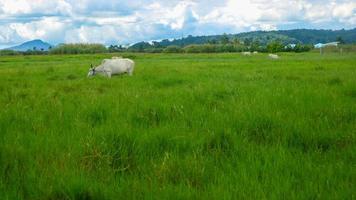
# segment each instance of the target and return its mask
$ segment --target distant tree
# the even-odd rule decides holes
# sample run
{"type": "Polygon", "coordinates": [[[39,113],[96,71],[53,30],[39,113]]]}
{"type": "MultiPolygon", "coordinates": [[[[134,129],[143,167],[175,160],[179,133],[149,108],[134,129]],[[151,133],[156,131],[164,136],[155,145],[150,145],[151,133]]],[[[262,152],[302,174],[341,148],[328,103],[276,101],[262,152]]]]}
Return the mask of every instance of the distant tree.
{"type": "Polygon", "coordinates": [[[162,51],[165,53],[178,53],[182,52],[182,51],[181,47],[172,45],[173,46],[169,46],[167,47],[162,51]]]}
{"type": "Polygon", "coordinates": [[[341,36],[338,36],[336,40],[338,42],[341,44],[345,44],[345,42],[341,36]]]}
{"type": "Polygon", "coordinates": [[[251,46],[250,50],[253,51],[259,51],[260,47],[260,43],[259,40],[254,40],[251,44],[251,46]]]}
{"type": "Polygon", "coordinates": [[[153,47],[156,48],[160,48],[163,46],[158,42],[154,41],[153,43],[153,47]]]}
{"type": "Polygon", "coordinates": [[[144,46],[143,45],[139,45],[138,47],[138,51],[141,52],[145,51],[144,50],[144,46]]]}
{"type": "Polygon", "coordinates": [[[226,33],[224,33],[221,38],[221,44],[225,45],[229,43],[229,39],[226,33]]]}
{"type": "Polygon", "coordinates": [[[241,42],[238,37],[235,37],[233,40],[233,44],[236,45],[240,45],[241,43],[241,42]]]}
{"type": "Polygon", "coordinates": [[[217,43],[216,39],[210,39],[210,41],[209,39],[207,43],[210,44],[217,44],[217,43]]]}
{"type": "Polygon", "coordinates": [[[274,41],[270,43],[267,46],[267,48],[268,52],[272,53],[281,52],[284,50],[284,46],[281,42],[277,41],[274,41]]]}
{"type": "Polygon", "coordinates": [[[201,47],[200,49],[198,45],[189,45],[185,47],[184,46],[184,51],[187,53],[201,53],[201,47]]]}
{"type": "Polygon", "coordinates": [[[116,45],[111,45],[108,47],[108,51],[111,52],[121,52],[123,49],[121,45],[120,46],[116,45]]]}
{"type": "Polygon", "coordinates": [[[246,38],[244,39],[244,43],[246,46],[250,46],[252,42],[252,39],[250,38],[246,38]]]}
{"type": "Polygon", "coordinates": [[[234,45],[230,44],[224,44],[226,45],[221,45],[217,46],[217,48],[216,52],[234,52],[236,51],[234,45]]]}
{"type": "Polygon", "coordinates": [[[292,49],[291,50],[297,53],[302,52],[306,52],[311,50],[312,48],[312,46],[310,45],[306,45],[298,44],[292,49]]]}

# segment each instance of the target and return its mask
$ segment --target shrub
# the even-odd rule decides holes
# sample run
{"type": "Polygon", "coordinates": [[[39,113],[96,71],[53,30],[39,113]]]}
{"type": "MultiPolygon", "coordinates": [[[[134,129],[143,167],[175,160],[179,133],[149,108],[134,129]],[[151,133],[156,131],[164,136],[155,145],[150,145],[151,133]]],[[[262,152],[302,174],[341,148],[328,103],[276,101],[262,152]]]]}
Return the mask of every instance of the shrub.
{"type": "Polygon", "coordinates": [[[44,55],[49,53],[46,51],[32,50],[28,50],[24,52],[21,52],[21,54],[26,55],[44,55]]]}
{"type": "Polygon", "coordinates": [[[165,53],[180,53],[182,52],[182,48],[178,46],[173,45],[171,46],[166,47],[163,51],[165,53]]]}
{"type": "Polygon", "coordinates": [[[274,41],[270,43],[267,46],[267,48],[268,52],[273,53],[280,52],[284,51],[284,47],[283,44],[278,41],[274,41]]]}
{"type": "Polygon", "coordinates": [[[200,49],[199,45],[189,45],[185,47],[184,48],[184,52],[189,53],[202,53],[201,51],[201,47],[200,49]]]}
{"type": "Polygon", "coordinates": [[[16,51],[10,50],[5,50],[7,49],[3,50],[0,50],[0,56],[13,55],[19,55],[20,53],[16,51]]]}
{"type": "Polygon", "coordinates": [[[217,51],[215,52],[236,52],[236,50],[234,46],[235,45],[227,44],[225,45],[218,45],[217,47],[217,51]]]}
{"type": "Polygon", "coordinates": [[[125,48],[122,47],[122,45],[111,45],[108,47],[108,51],[111,53],[116,52],[121,52],[125,51],[125,48]]]}
{"type": "Polygon", "coordinates": [[[145,52],[148,53],[161,53],[165,50],[162,48],[148,48],[150,49],[146,49],[145,52]]]}
{"type": "Polygon", "coordinates": [[[107,52],[107,50],[105,46],[101,44],[89,44],[79,43],[77,44],[63,44],[56,47],[50,50],[50,53],[53,54],[86,54],[103,53],[107,52]]]}
{"type": "Polygon", "coordinates": [[[214,44],[204,44],[202,45],[189,45],[184,48],[184,52],[189,53],[210,53],[229,52],[235,52],[238,50],[234,45],[230,44],[223,45],[219,44],[218,45],[214,44]]]}

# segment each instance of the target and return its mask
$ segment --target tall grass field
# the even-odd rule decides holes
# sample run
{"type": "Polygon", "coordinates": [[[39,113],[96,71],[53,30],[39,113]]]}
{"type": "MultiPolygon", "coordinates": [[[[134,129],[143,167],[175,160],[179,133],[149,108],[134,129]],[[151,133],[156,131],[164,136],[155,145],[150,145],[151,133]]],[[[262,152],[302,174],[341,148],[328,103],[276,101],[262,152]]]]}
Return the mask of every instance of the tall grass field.
{"type": "Polygon", "coordinates": [[[91,62],[96,66],[105,58],[110,58],[116,54],[19,56],[0,57],[0,200],[55,200],[178,199],[356,199],[356,53],[329,53],[322,55],[318,53],[285,53],[277,60],[269,59],[267,54],[244,56],[240,54],[122,54],[136,62],[134,76],[115,76],[110,79],[99,76],[92,78],[86,78],[91,62]]]}

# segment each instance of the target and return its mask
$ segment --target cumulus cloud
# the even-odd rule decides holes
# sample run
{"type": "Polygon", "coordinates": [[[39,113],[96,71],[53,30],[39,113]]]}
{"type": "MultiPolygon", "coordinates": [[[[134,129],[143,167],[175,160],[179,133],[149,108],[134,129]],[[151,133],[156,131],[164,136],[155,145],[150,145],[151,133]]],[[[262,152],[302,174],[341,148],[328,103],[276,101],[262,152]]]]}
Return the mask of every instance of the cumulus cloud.
{"type": "Polygon", "coordinates": [[[65,21],[61,21],[59,18],[55,17],[47,17],[49,18],[44,18],[40,20],[26,23],[12,23],[8,26],[13,30],[14,30],[19,37],[26,39],[32,39],[37,38],[50,39],[54,38],[59,39],[62,35],[64,30],[67,26],[66,27],[65,21]]]}
{"type": "Polygon", "coordinates": [[[334,8],[332,13],[334,17],[339,18],[348,18],[354,16],[355,16],[356,2],[347,2],[349,3],[338,4],[334,4],[334,8]]]}
{"type": "Polygon", "coordinates": [[[280,0],[224,0],[220,1],[210,0],[173,0],[169,1],[155,0],[120,1],[112,0],[102,1],[92,0],[0,0],[0,46],[9,45],[29,40],[40,38],[55,44],[65,42],[98,42],[106,44],[129,43],[145,40],[152,40],[178,37],[190,34],[194,35],[232,33],[255,30],[273,30],[286,28],[304,28],[300,26],[307,24],[313,28],[337,28],[354,28],[356,24],[356,3],[352,0],[292,0],[288,1],[280,0]]]}
{"type": "Polygon", "coordinates": [[[56,0],[52,1],[42,0],[0,0],[0,10],[4,13],[8,15],[34,14],[41,14],[45,15],[50,14],[60,14],[67,15],[71,13],[71,5],[67,2],[64,0],[56,0]]]}

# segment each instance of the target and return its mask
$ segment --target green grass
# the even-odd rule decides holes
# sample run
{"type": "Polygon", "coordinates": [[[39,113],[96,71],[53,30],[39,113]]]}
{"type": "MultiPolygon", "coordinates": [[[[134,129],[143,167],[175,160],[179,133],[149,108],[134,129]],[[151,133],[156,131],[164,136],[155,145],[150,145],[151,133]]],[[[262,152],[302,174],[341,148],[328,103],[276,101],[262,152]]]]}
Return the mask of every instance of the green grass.
{"type": "Polygon", "coordinates": [[[119,76],[108,79],[102,77],[86,78],[90,63],[99,64],[103,58],[109,58],[114,55],[30,56],[0,57],[0,199],[25,199],[48,200],[71,199],[293,199],[355,199],[356,183],[355,133],[356,128],[356,54],[331,54],[305,53],[300,54],[282,54],[280,60],[270,60],[265,53],[250,57],[237,54],[137,54],[124,55],[135,60],[137,66],[133,77],[119,76]]]}

